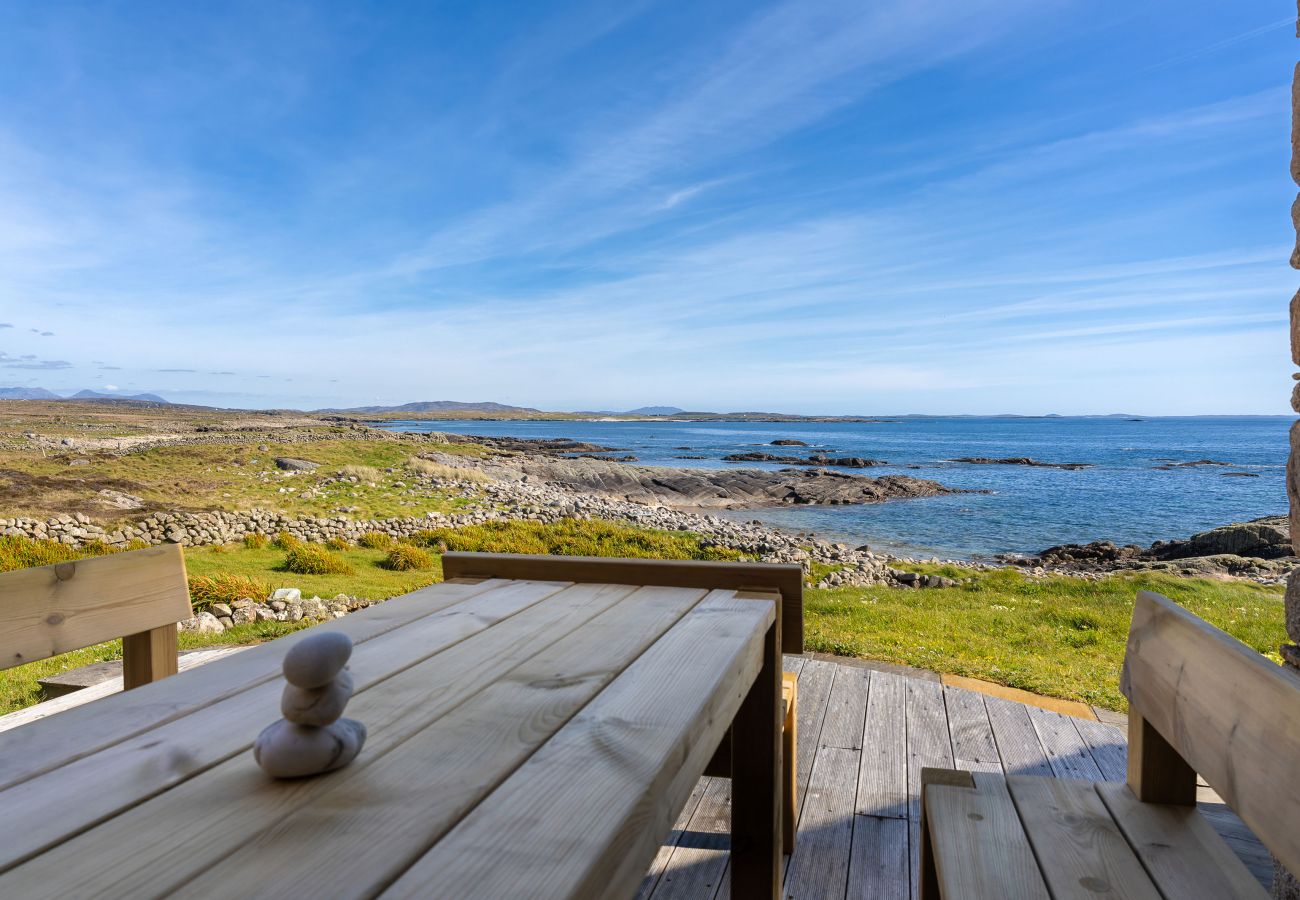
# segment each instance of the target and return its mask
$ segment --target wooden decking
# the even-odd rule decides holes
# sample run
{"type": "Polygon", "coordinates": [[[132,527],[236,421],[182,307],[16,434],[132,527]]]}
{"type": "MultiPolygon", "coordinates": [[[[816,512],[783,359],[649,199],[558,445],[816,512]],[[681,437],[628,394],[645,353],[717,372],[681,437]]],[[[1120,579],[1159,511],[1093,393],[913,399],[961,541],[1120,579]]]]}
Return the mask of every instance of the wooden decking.
{"type": "MultiPolygon", "coordinates": [[[[797,764],[800,805],[797,848],[786,864],[784,897],[908,900],[917,896],[919,770],[927,766],[1123,782],[1126,768],[1126,743],[1123,731],[1103,722],[1080,719],[919,678],[826,661],[786,657],[786,669],[799,674],[799,725],[797,764]]],[[[653,900],[709,900],[728,897],[729,781],[705,777],[698,783],[669,838],[647,874],[638,897],[653,900]]],[[[1207,788],[1202,787],[1200,809],[1265,887],[1272,881],[1270,856],[1233,813],[1207,788]]]]}

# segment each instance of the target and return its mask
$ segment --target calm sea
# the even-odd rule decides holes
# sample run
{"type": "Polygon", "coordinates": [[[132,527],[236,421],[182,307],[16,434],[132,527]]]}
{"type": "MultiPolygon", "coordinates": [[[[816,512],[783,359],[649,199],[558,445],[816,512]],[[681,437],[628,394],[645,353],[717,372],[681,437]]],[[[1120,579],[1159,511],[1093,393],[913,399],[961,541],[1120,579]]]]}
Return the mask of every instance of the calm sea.
{"type": "MultiPolygon", "coordinates": [[[[578,439],[630,451],[645,465],[716,468],[738,465],[721,461],[723,455],[762,448],[779,438],[800,439],[819,450],[886,460],[892,465],[860,471],[870,475],[897,473],[937,480],[951,487],[991,492],[847,507],[803,507],[739,511],[734,516],[899,552],[961,558],[985,557],[1004,552],[1030,553],[1060,543],[1106,539],[1143,544],[1187,535],[1222,524],[1286,512],[1284,477],[1289,417],[1102,418],[923,418],[873,423],[764,423],[456,421],[389,422],[383,427],[403,431],[444,431],[468,435],[578,439]],[[1078,471],[954,463],[954,457],[1030,457],[1044,461],[1088,463],[1094,467],[1078,471]],[[1159,465],[1205,459],[1227,462],[1233,466],[1160,470],[1159,465]],[[1259,477],[1230,477],[1230,470],[1259,477]],[[683,454],[707,458],[683,461],[683,454]]],[[[767,448],[770,452],[800,454],[805,448],[767,448]]]]}

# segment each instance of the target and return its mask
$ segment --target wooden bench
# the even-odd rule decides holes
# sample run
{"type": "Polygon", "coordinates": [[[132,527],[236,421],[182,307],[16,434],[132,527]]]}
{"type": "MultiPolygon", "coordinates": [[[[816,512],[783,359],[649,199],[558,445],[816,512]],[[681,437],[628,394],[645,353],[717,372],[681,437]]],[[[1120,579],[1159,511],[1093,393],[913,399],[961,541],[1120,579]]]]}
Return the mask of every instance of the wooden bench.
{"type": "Polygon", "coordinates": [[[1121,684],[1130,706],[1127,785],[929,769],[922,770],[920,898],[1049,898],[1103,896],[1121,898],[1263,898],[1267,893],[1195,808],[1198,772],[1290,871],[1300,871],[1300,779],[1295,772],[1300,755],[1300,675],[1276,665],[1161,595],[1143,592],[1137,596],[1121,684]]]}
{"type": "Polygon", "coordinates": [[[128,690],[178,672],[177,622],[192,616],[184,559],[180,545],[163,545],[155,547],[25,569],[0,574],[0,669],[11,668],[121,637],[123,642],[123,687],[128,690]]]}
{"type": "MultiPolygon", "coordinates": [[[[587,583],[620,583],[674,586],[691,586],[743,590],[775,590],[781,594],[780,627],[783,653],[803,653],[803,572],[799,565],[625,559],[451,552],[443,555],[444,578],[540,578],[587,583]]],[[[782,847],[786,854],[793,852],[797,822],[796,749],[797,737],[797,676],[782,673],[782,847]]],[[[733,761],[732,732],[729,728],[704,773],[710,776],[731,777],[733,761]]]]}

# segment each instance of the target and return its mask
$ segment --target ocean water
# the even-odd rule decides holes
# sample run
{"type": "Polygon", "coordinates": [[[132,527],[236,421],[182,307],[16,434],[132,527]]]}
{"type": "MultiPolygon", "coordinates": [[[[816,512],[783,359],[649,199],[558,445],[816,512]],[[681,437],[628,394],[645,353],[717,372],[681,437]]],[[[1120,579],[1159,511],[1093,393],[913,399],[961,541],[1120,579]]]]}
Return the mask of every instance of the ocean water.
{"type": "Polygon", "coordinates": [[[1286,512],[1285,466],[1289,417],[1026,418],[996,417],[908,417],[876,423],[773,423],[542,421],[421,421],[381,423],[386,429],[532,438],[570,438],[615,447],[636,455],[642,465],[712,468],[765,465],[722,462],[722,455],[761,449],[791,455],[822,451],[887,460],[888,466],[852,471],[867,475],[906,474],[973,491],[989,491],[850,507],[787,507],[738,511],[726,515],[898,552],[956,558],[982,558],[1005,552],[1030,553],[1061,543],[1105,539],[1138,544],[1184,536],[1222,524],[1286,512]],[[952,459],[974,457],[1032,457],[1047,462],[1091,463],[1093,468],[1077,470],[962,464],[952,459]],[[1162,470],[1157,466],[1204,459],[1232,463],[1230,467],[1215,466],[1162,470]],[[781,437],[806,441],[811,448],[766,446],[781,437]],[[1234,470],[1258,477],[1228,477],[1234,470]]]}

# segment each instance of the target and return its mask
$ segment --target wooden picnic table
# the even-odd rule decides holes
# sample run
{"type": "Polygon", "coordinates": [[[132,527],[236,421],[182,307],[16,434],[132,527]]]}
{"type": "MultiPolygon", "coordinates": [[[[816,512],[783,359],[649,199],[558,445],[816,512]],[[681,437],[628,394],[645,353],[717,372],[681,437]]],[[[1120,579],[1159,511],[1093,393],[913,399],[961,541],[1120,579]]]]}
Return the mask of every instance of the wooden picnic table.
{"type": "Polygon", "coordinates": [[[779,889],[780,594],[747,574],[759,565],[669,563],[632,583],[601,566],[578,573],[569,562],[568,578],[464,579],[438,584],[187,672],[0,734],[0,897],[148,896],[631,897],[726,730],[734,728],[732,897],[775,897],[779,889]],[[273,781],[258,768],[249,749],[260,729],[279,717],[280,663],[292,643],[321,628],[343,631],[356,643],[351,665],[358,689],[346,712],[366,725],[370,735],[358,760],[336,773],[299,780],[273,781]]]}

